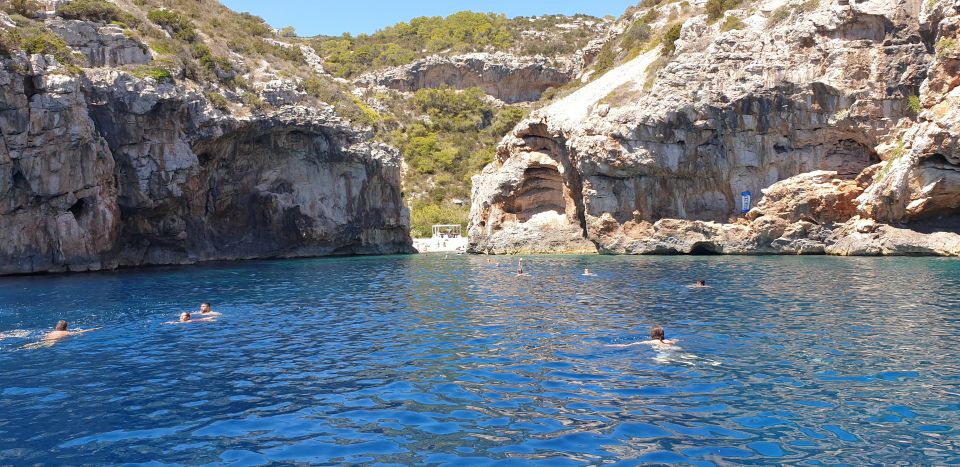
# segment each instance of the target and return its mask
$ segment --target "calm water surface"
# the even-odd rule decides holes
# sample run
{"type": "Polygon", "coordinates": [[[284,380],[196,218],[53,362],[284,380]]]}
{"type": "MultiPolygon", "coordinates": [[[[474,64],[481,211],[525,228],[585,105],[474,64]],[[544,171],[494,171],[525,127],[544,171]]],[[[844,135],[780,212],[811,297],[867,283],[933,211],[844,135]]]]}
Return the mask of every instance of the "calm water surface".
{"type": "Polygon", "coordinates": [[[528,276],[516,277],[507,257],[498,268],[485,257],[423,255],[400,257],[266,261],[84,275],[0,278],[0,332],[16,335],[0,341],[0,464],[86,464],[145,463],[258,465],[267,463],[464,464],[769,464],[960,463],[960,261],[954,259],[786,257],[527,257],[528,276]],[[103,327],[98,331],[68,338],[51,347],[26,349],[62,318],[75,327],[103,327]],[[215,323],[162,325],[207,299],[224,315],[215,323]],[[683,349],[662,353],[637,343],[659,322],[683,349]],[[699,276],[714,288],[687,288],[699,276]],[[585,266],[598,273],[594,278],[580,275],[585,266]]]}

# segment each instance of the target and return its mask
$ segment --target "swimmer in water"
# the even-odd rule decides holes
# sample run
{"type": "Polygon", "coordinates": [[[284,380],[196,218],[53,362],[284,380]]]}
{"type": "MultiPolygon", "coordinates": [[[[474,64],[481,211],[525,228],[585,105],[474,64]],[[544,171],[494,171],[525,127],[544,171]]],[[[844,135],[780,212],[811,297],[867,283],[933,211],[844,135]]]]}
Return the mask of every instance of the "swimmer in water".
{"type": "Polygon", "coordinates": [[[96,330],[100,328],[80,329],[72,331],[67,331],[68,323],[64,320],[59,320],[55,327],[55,330],[48,333],[44,336],[43,340],[49,342],[54,342],[71,335],[76,335],[96,330]]]}
{"type": "Polygon", "coordinates": [[[678,339],[673,339],[669,340],[665,339],[665,334],[663,328],[656,324],[651,330],[650,335],[651,339],[643,342],[656,348],[668,348],[677,349],[678,347],[674,346],[678,339]]]}
{"type": "Polygon", "coordinates": [[[523,258],[520,258],[518,262],[518,266],[517,275],[521,275],[524,274],[522,260],[523,262],[523,258]]]}
{"type": "Polygon", "coordinates": [[[210,306],[209,302],[203,302],[200,306],[200,314],[205,317],[217,316],[221,316],[221,313],[212,310],[211,306],[210,306]]]}
{"type": "Polygon", "coordinates": [[[596,274],[595,273],[591,273],[588,268],[584,268],[583,276],[596,276],[596,274]]]}
{"type": "Polygon", "coordinates": [[[689,287],[696,288],[710,288],[710,286],[706,285],[705,280],[703,279],[698,279],[694,285],[689,286],[689,287]]]}

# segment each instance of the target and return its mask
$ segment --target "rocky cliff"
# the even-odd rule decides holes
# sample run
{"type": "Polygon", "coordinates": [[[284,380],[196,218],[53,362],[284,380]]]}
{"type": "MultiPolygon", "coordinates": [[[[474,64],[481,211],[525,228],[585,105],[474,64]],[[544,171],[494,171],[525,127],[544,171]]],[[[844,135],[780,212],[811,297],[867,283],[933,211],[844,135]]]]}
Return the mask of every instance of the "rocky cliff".
{"type": "MultiPolygon", "coordinates": [[[[136,77],[122,67],[152,61],[150,48],[104,23],[47,18],[46,25],[85,58],[79,73],[59,63],[53,55],[15,52],[0,65],[0,274],[95,270],[151,264],[179,264],[226,259],[410,252],[408,217],[401,198],[401,157],[394,148],[370,141],[370,133],[358,130],[336,115],[330,106],[281,104],[261,111],[229,113],[216,109],[202,88],[192,81],[136,77]]],[[[261,86],[261,98],[268,99],[269,86],[261,86]]],[[[7,18],[0,22],[9,27],[14,23],[7,18]]]]}
{"type": "Polygon", "coordinates": [[[712,24],[695,9],[685,14],[674,54],[660,48],[645,53],[612,70],[567,97],[534,113],[501,142],[496,160],[475,177],[470,221],[471,251],[487,253],[581,251],[634,254],[675,253],[960,254],[960,186],[958,56],[957,38],[960,6],[950,1],[880,0],[841,2],[762,2],[734,11],[712,24]],[[755,208],[741,217],[741,193],[750,190],[755,208]]]}
{"type": "Polygon", "coordinates": [[[512,103],[538,100],[545,89],[561,86],[571,81],[580,70],[573,61],[564,59],[556,62],[543,56],[526,57],[503,53],[473,53],[449,57],[437,55],[405,65],[363,75],[357,79],[357,83],[363,85],[378,85],[400,91],[411,92],[420,89],[447,86],[457,89],[480,88],[487,94],[504,102],[512,103]]]}

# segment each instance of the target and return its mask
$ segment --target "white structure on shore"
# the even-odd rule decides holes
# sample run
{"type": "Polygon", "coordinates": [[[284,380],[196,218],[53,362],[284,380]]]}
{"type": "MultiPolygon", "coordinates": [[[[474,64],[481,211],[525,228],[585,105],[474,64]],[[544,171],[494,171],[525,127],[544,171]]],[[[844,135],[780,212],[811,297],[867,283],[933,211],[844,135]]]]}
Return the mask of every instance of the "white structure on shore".
{"type": "Polygon", "coordinates": [[[430,238],[413,238],[413,247],[420,253],[431,252],[465,252],[468,239],[460,234],[462,228],[460,224],[438,224],[433,226],[433,236],[430,238]]]}
{"type": "Polygon", "coordinates": [[[433,232],[432,237],[435,238],[457,238],[461,237],[461,224],[437,224],[432,227],[433,232]]]}

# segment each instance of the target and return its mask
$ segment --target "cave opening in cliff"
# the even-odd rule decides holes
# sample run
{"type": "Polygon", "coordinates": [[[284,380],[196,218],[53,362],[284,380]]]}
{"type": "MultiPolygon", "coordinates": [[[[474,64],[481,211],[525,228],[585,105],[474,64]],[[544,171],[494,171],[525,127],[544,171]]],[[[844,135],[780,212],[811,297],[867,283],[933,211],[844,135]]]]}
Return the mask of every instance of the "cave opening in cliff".
{"type": "Polygon", "coordinates": [[[34,76],[25,76],[23,79],[24,96],[25,95],[28,101],[35,95],[40,93],[34,83],[34,76]]]}
{"type": "Polygon", "coordinates": [[[517,215],[518,221],[525,222],[538,214],[553,211],[558,214],[562,215],[566,213],[566,203],[563,190],[563,179],[557,168],[545,165],[532,165],[525,170],[522,183],[508,211],[517,215]]]}
{"type": "Polygon", "coordinates": [[[75,219],[79,221],[80,219],[87,210],[87,205],[88,203],[85,198],[81,198],[68,208],[68,211],[73,215],[75,219]]]}
{"type": "Polygon", "coordinates": [[[11,180],[11,185],[14,190],[19,190],[25,192],[30,192],[30,185],[26,178],[15,163],[12,173],[11,180]]]}
{"type": "Polygon", "coordinates": [[[719,255],[722,253],[717,250],[716,246],[711,243],[697,242],[690,251],[689,255],[719,255]]]}

